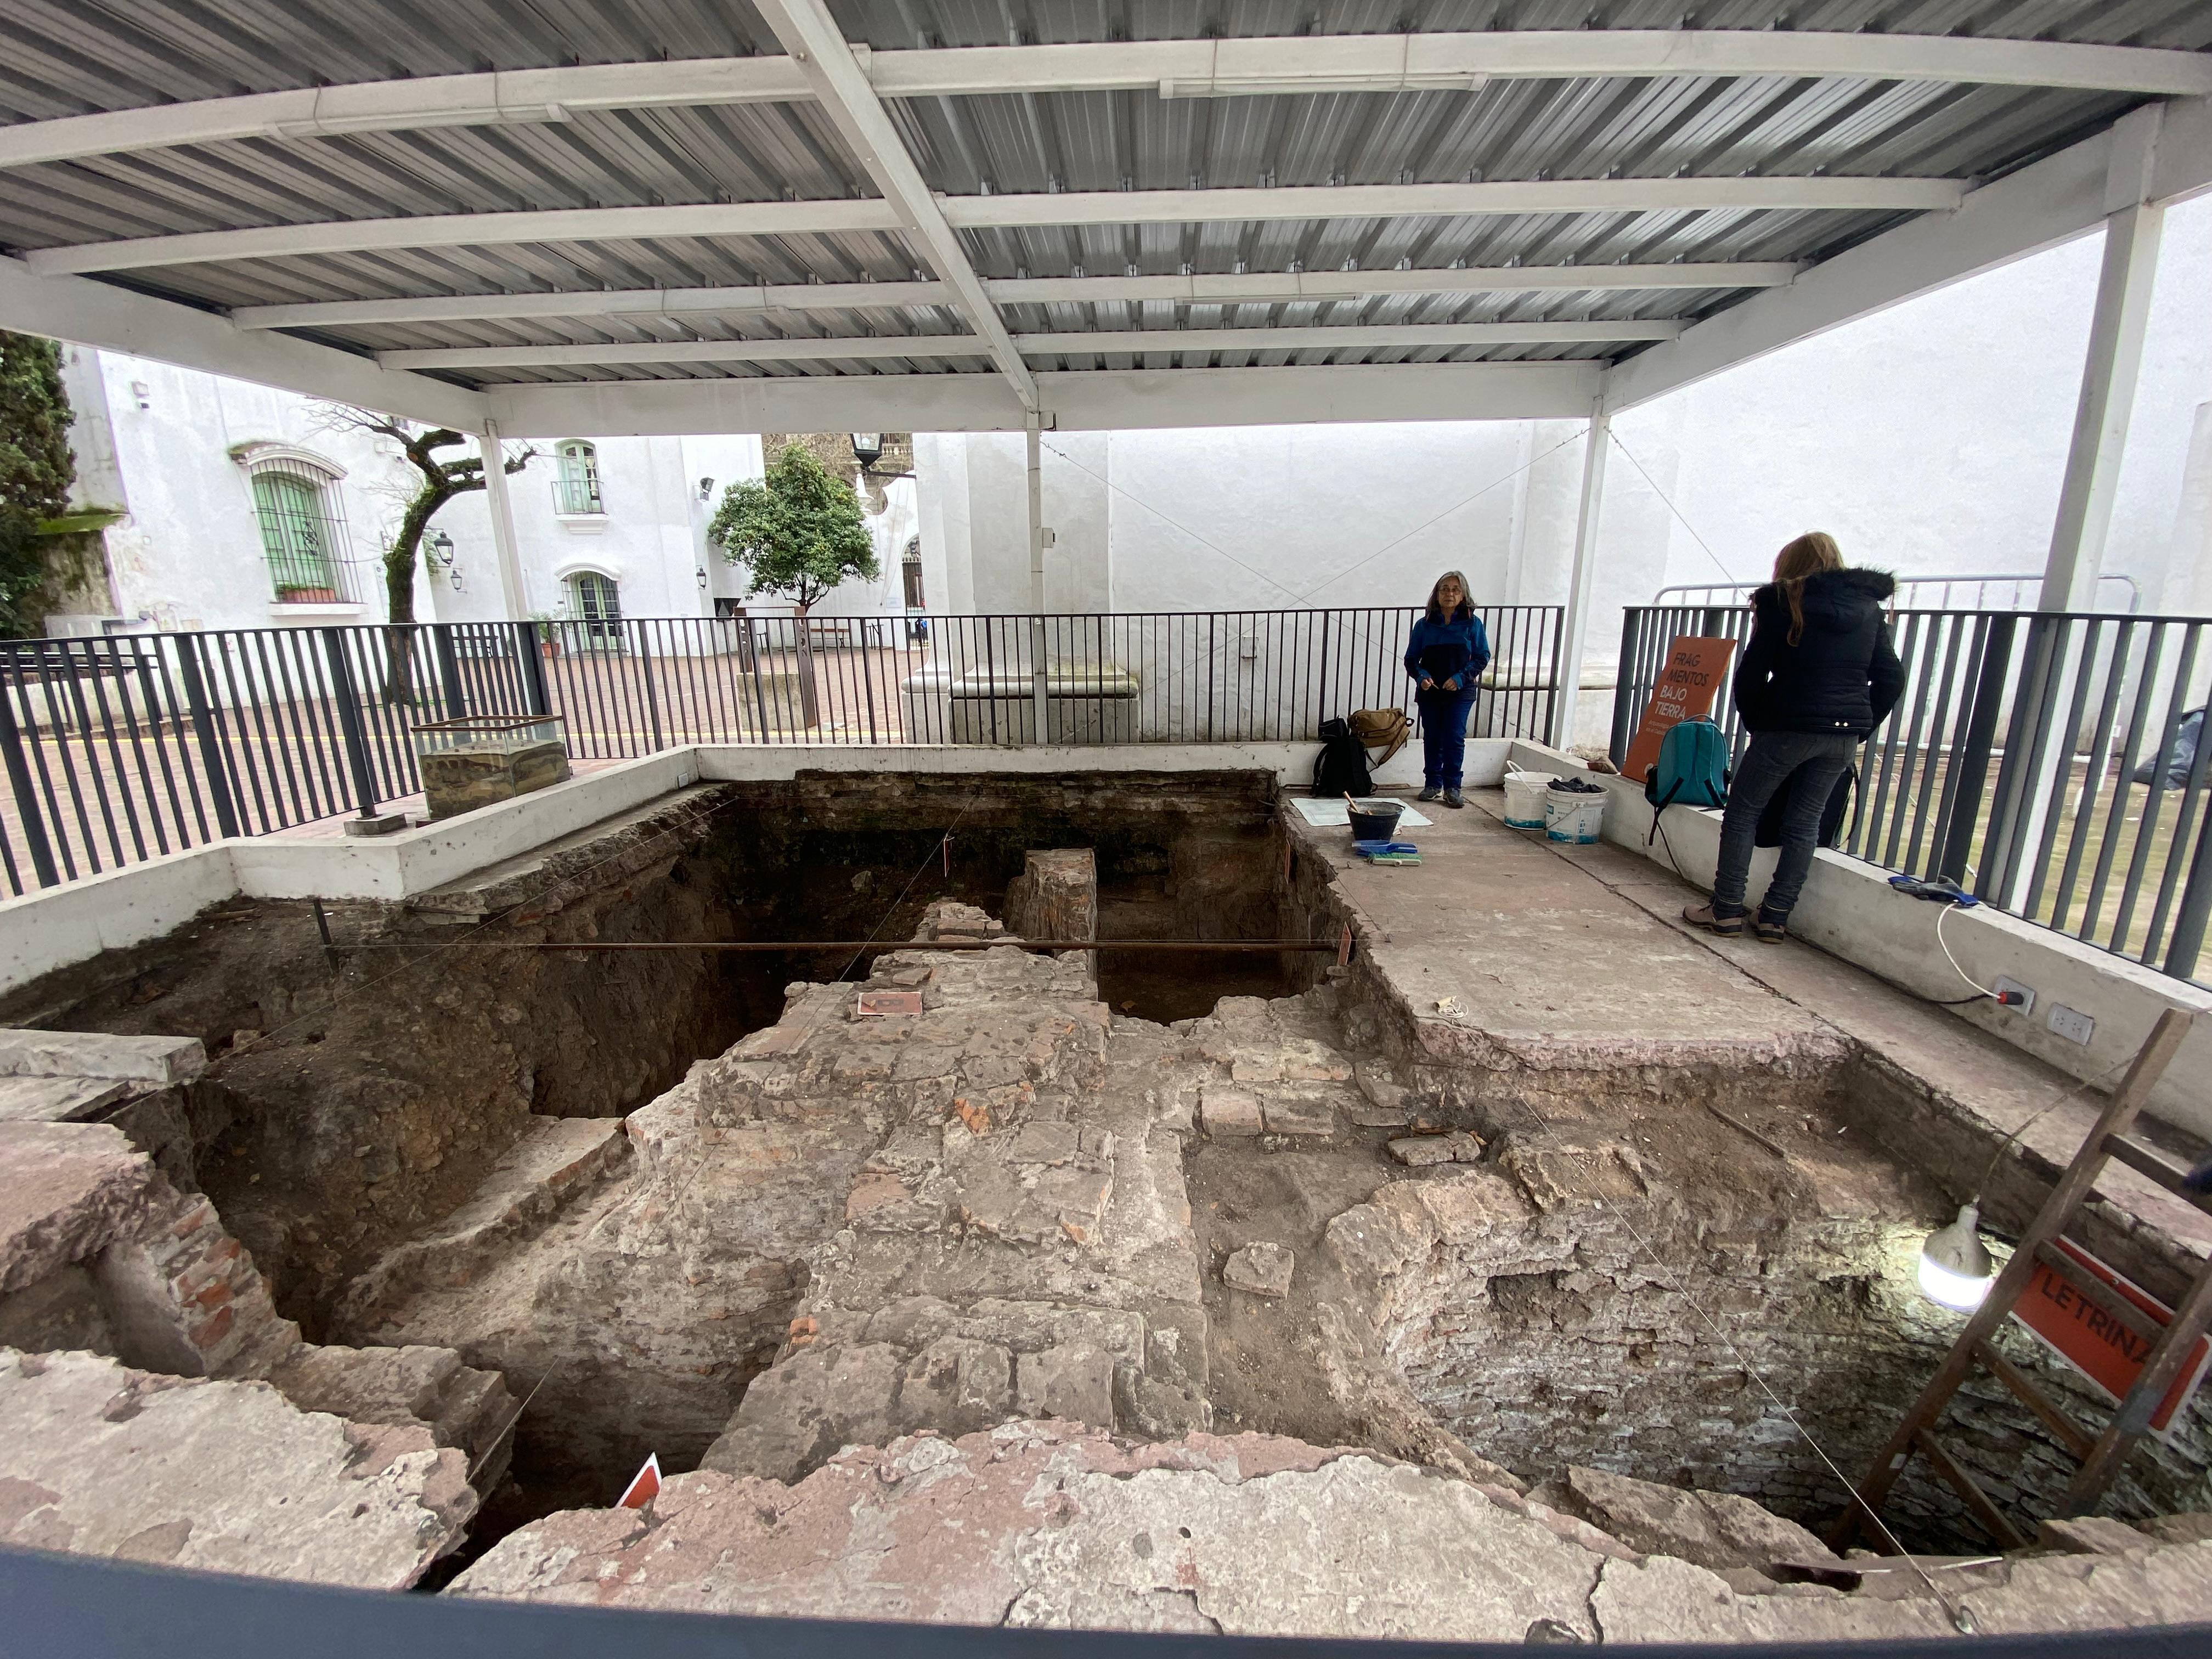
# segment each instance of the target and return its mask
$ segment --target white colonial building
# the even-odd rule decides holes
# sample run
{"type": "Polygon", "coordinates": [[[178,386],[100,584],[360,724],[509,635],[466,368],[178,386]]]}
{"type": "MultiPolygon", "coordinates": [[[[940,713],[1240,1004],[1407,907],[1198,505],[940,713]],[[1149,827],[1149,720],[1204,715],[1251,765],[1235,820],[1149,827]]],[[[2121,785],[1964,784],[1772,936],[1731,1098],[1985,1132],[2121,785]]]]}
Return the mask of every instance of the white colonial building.
{"type": "MultiPolygon", "coordinates": [[[[329,407],[289,392],[127,355],[66,347],[65,380],[74,407],[78,504],[123,513],[105,532],[106,580],[48,622],[55,633],[250,628],[386,620],[384,551],[420,477],[394,440],[334,422],[329,407]]],[[[747,598],[748,576],[708,544],[706,529],[727,485],[763,474],[760,436],[744,434],[611,439],[579,435],[542,445],[508,483],[520,556],[520,593],[507,592],[495,550],[485,492],[453,499],[434,518],[416,579],[415,614],[419,621],[471,622],[526,615],[586,622],[604,616],[705,617],[741,605],[770,615],[790,605],[747,598]]],[[[839,588],[817,609],[830,616],[898,616],[906,606],[905,559],[916,532],[914,479],[884,479],[866,501],[882,574],[839,588]]],[[[472,447],[456,447],[441,458],[464,459],[472,447]]]]}

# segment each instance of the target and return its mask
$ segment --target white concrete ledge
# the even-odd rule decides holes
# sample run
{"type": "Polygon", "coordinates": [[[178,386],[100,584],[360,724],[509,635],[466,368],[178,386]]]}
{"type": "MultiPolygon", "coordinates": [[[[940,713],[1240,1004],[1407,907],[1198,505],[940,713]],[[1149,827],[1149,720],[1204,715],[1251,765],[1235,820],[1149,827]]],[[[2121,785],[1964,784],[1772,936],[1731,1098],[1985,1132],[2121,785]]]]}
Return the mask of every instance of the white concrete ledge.
{"type": "Polygon", "coordinates": [[[422,828],[378,838],[312,840],[270,837],[228,842],[241,893],[254,897],[399,900],[537,848],[697,781],[696,751],[682,748],[580,775],[551,787],[422,828]]]}
{"type": "Polygon", "coordinates": [[[400,900],[580,830],[697,781],[694,751],[680,749],[577,777],[549,789],[434,825],[373,840],[234,837],[0,902],[0,992],[106,951],[140,945],[164,936],[211,905],[239,897],[400,900]]]}
{"type": "MultiPolygon", "coordinates": [[[[702,747],[696,750],[702,781],[770,781],[788,779],[802,770],[838,773],[991,774],[1025,776],[1104,772],[1176,773],[1257,769],[1273,773],[1279,787],[1304,788],[1310,785],[1319,744],[1310,742],[1002,747],[944,746],[731,745],[702,747]]],[[[1467,744],[1468,787],[1488,787],[1502,779],[1511,740],[1474,738],[1467,744]]],[[[1421,780],[1421,748],[1416,738],[1374,775],[1377,788],[1419,788],[1421,780]]]]}
{"type": "MultiPolygon", "coordinates": [[[[2175,1007],[2194,1014],[2212,1011],[2212,993],[2057,932],[1984,906],[1956,910],[1942,935],[1963,969],[1984,987],[2006,975],[2036,990],[2034,1010],[2024,1016],[1981,999],[1948,1011],[2061,1070],[2109,1091],[2163,1011],[2175,1007]],[[2074,1008],[2096,1022],[2092,1040],[2086,1047],[2052,1033],[2046,1018],[2053,1003],[2074,1008]]],[[[1974,994],[1938,947],[1934,932],[1940,907],[1902,895],[1888,885],[1888,871],[1822,848],[1790,921],[1791,933],[1928,999],[1943,1001],[1974,994]]],[[[1619,777],[1589,774],[1580,763],[1541,745],[1516,743],[1516,763],[1559,772],[1582,771],[1608,788],[1603,839],[1672,869],[1668,846],[1686,878],[1708,892],[1717,865],[1720,814],[1674,807],[1665,813],[1665,841],[1646,847],[1653,815],[1640,786],[1619,777]]],[[[2212,1020],[2200,1020],[2149,1103],[2156,1116],[2212,1139],[2212,1020]]],[[[1754,903],[1778,854],[1771,848],[1754,854],[1748,890],[1754,903]]]]}

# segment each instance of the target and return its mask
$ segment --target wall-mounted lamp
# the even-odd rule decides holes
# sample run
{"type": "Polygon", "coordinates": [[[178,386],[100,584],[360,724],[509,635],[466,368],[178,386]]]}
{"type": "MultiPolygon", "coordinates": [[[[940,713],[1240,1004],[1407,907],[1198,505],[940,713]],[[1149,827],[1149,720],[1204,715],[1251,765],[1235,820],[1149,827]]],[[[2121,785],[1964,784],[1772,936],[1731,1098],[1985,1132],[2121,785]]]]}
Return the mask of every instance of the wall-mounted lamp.
{"type": "Polygon", "coordinates": [[[714,480],[712,477],[702,477],[698,481],[698,492],[700,499],[703,501],[711,498],[714,480]]]}
{"type": "Polygon", "coordinates": [[[450,569],[453,564],[455,545],[450,535],[441,529],[429,538],[427,545],[428,553],[433,562],[443,568],[450,569]]]}
{"type": "Polygon", "coordinates": [[[709,580],[708,574],[704,566],[701,565],[696,568],[696,574],[698,587],[702,591],[708,588],[709,580]]]}
{"type": "Polygon", "coordinates": [[[865,470],[879,459],[884,453],[883,434],[879,433],[854,433],[849,435],[854,453],[861,468],[865,470]]]}

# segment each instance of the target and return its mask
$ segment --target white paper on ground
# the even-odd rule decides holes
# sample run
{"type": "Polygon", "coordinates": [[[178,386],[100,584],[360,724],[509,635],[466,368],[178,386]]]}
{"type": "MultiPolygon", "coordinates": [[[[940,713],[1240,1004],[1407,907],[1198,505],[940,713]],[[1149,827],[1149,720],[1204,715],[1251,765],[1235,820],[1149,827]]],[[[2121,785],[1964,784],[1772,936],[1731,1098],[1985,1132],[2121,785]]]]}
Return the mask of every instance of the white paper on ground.
{"type": "MultiPolygon", "coordinates": [[[[1348,805],[1342,799],[1320,799],[1307,797],[1292,797],[1292,804],[1307,823],[1316,827],[1349,827],[1348,805]]],[[[1398,821],[1401,828],[1430,827],[1434,823],[1411,805],[1406,805],[1398,821]]]]}

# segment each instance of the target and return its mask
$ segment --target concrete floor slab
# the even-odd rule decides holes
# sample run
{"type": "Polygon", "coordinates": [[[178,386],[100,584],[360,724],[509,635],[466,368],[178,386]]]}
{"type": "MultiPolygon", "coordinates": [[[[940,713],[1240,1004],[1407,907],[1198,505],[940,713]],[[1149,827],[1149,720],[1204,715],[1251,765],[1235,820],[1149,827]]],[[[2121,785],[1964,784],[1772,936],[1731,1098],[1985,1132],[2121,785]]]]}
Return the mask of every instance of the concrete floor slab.
{"type": "Polygon", "coordinates": [[[1741,1060],[1834,1049],[1832,1033],[1818,1018],[1668,927],[1603,878],[1620,872],[1607,848],[1581,848],[1565,860],[1487,811],[1440,814],[1439,823],[1419,833],[1422,866],[1374,867],[1354,858],[1347,831],[1309,826],[1293,813],[1283,819],[1301,853],[1327,860],[1345,896],[1372,930],[1364,945],[1378,970],[1398,988],[1417,1019],[1456,1027],[1528,1061],[1554,1066],[1741,1060]]]}
{"type": "MultiPolygon", "coordinates": [[[[1611,845],[1577,846],[1532,842],[1547,854],[1589,878],[1700,952],[1820,1021],[1950,1104],[1996,1141],[2018,1133],[2036,1186],[2069,1163],[2093,1126],[2117,1077],[2089,1087],[1948,1012],[1802,941],[1721,938],[1681,921],[1683,907],[1703,902],[1705,892],[1659,864],[1611,845]]],[[[2126,1166],[2112,1164],[2101,1174],[2095,1191],[2115,1210],[2115,1225],[2132,1233],[2139,1222],[2172,1243],[2176,1263],[2212,1254],[2212,1218],[2126,1166]]],[[[1505,833],[1500,791],[1469,792],[1470,807],[1505,833]]],[[[2146,1133],[2188,1157],[2198,1150],[2177,1131],[2147,1123],[2146,1133]]],[[[1999,1212],[1990,1218],[2001,1223],[2019,1221],[1999,1212]]]]}

